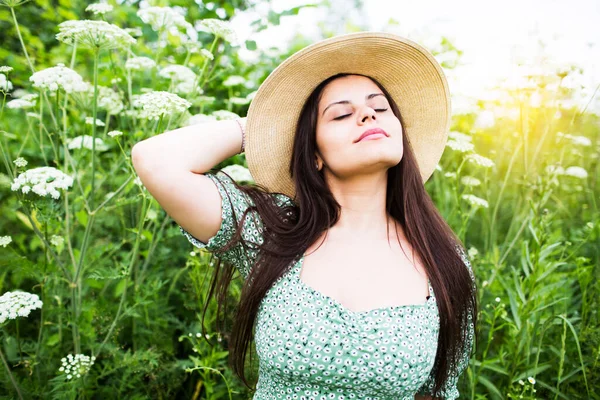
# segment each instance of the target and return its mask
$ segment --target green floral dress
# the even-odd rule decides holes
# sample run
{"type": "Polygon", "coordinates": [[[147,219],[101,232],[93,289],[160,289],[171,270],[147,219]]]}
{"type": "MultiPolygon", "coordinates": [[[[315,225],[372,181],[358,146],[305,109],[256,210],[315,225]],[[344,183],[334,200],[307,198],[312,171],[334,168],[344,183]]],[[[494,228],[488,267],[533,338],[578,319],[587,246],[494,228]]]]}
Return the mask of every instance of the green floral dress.
{"type": "MultiPolygon", "coordinates": [[[[379,308],[361,312],[353,312],[334,299],[306,285],[299,277],[303,256],[301,256],[287,273],[278,279],[263,298],[257,317],[255,335],[256,350],[259,358],[259,376],[253,400],[308,399],[414,399],[416,394],[429,395],[433,386],[433,377],[429,375],[435,360],[439,327],[439,317],[435,294],[429,281],[430,296],[424,303],[379,308]]],[[[236,188],[228,177],[220,172],[205,174],[216,184],[222,199],[222,223],[218,232],[204,244],[179,226],[181,231],[194,246],[212,251],[221,249],[230,239],[234,233],[232,206],[239,221],[246,208],[254,204],[248,196],[236,188]]],[[[257,250],[248,249],[247,255],[239,243],[221,255],[221,259],[232,263],[245,279],[257,256],[257,250]]],[[[459,374],[451,377],[444,389],[445,399],[456,399],[459,395],[457,388],[458,377],[468,365],[474,332],[471,321],[469,336],[469,351],[464,353],[460,365],[459,374]]],[[[262,225],[257,213],[249,214],[244,224],[243,237],[262,244],[262,225]]],[[[278,206],[293,204],[289,197],[274,193],[278,206]]],[[[465,254],[461,251],[462,256],[474,280],[471,266],[465,254]]]]}

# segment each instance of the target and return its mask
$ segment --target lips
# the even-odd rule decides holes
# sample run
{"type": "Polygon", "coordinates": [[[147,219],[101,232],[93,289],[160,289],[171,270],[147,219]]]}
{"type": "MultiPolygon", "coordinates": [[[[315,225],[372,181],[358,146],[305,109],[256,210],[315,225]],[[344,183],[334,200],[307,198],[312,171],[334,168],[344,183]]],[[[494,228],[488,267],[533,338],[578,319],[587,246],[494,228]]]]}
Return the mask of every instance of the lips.
{"type": "Polygon", "coordinates": [[[389,136],[383,129],[379,128],[371,128],[373,129],[369,129],[364,132],[363,133],[356,142],[362,141],[361,140],[365,137],[374,134],[383,134],[387,137],[389,137],[389,136]]]}

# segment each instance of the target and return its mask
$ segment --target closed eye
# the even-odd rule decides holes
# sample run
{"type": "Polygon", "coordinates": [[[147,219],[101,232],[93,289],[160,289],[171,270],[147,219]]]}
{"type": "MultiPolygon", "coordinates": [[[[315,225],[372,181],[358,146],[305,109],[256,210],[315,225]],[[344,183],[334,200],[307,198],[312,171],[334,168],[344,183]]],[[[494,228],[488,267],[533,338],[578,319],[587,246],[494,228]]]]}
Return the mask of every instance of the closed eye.
{"type": "MultiPolygon", "coordinates": [[[[340,120],[352,114],[345,114],[347,115],[345,115],[340,116],[332,119],[336,120],[340,120]]],[[[388,110],[388,108],[384,108],[386,109],[375,109],[375,111],[383,112],[388,110]]]]}

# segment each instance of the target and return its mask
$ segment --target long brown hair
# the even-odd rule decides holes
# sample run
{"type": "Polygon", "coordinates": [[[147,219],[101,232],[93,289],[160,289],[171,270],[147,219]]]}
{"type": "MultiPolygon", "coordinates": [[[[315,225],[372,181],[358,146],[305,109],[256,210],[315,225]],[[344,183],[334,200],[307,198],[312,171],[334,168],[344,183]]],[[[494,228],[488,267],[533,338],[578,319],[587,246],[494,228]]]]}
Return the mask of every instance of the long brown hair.
{"type": "MultiPolygon", "coordinates": [[[[242,223],[237,223],[238,217],[234,215],[235,233],[231,241],[221,250],[225,251],[241,241],[243,249],[258,249],[258,257],[242,287],[240,301],[234,318],[231,336],[227,336],[230,353],[230,365],[247,387],[252,389],[245,376],[246,356],[253,338],[254,324],[261,301],[276,280],[286,273],[289,269],[319,237],[337,222],[341,209],[328,187],[322,172],[315,168],[317,109],[324,87],[334,79],[352,74],[342,73],[330,77],[319,84],[307,99],[299,116],[289,170],[296,188],[296,204],[282,207],[275,202],[273,194],[259,184],[242,185],[234,182],[235,186],[249,196],[253,203],[241,216],[242,222],[249,212],[257,212],[263,224],[264,240],[262,244],[247,242],[241,236],[242,223]]],[[[457,249],[466,254],[460,240],[439,213],[425,189],[407,134],[403,134],[404,155],[397,165],[388,169],[386,210],[404,229],[407,240],[422,260],[434,290],[440,317],[440,331],[436,356],[432,372],[435,397],[457,367],[467,343],[469,316],[476,327],[477,317],[476,288],[471,275],[457,249]]],[[[214,270],[208,298],[218,291],[217,321],[221,305],[226,305],[229,285],[236,271],[231,264],[219,260],[214,270]]],[[[397,105],[383,86],[373,78],[367,76],[383,91],[395,115],[406,129],[397,105]]],[[[202,327],[204,330],[204,318],[209,302],[204,306],[202,327]]]]}

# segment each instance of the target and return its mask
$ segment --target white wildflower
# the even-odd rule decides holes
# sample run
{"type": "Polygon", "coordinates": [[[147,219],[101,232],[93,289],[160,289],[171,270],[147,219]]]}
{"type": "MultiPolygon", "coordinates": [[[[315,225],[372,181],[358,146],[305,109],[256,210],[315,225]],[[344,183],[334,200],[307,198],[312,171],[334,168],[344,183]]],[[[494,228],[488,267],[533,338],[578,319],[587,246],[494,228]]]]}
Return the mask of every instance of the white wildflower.
{"type": "Polygon", "coordinates": [[[468,250],[468,257],[471,258],[472,258],[476,257],[479,253],[477,248],[475,247],[470,247],[468,250]]]}
{"type": "Polygon", "coordinates": [[[5,247],[10,243],[12,242],[12,237],[10,236],[0,236],[0,246],[5,247]]]}
{"type": "Polygon", "coordinates": [[[99,14],[104,15],[104,14],[113,10],[113,6],[109,4],[105,3],[93,3],[95,4],[91,4],[86,7],[85,11],[89,11],[95,14],[95,15],[99,14]]]}
{"type": "Polygon", "coordinates": [[[212,113],[213,116],[218,120],[226,120],[240,118],[238,114],[231,112],[227,110],[217,110],[212,113]]]}
{"type": "Polygon", "coordinates": [[[462,141],[471,142],[473,138],[469,135],[461,132],[455,131],[450,131],[448,135],[448,137],[457,141],[462,141]]]}
{"type": "Polygon", "coordinates": [[[28,164],[26,160],[22,157],[19,157],[12,162],[18,167],[24,167],[28,164]]]}
{"type": "Polygon", "coordinates": [[[253,178],[248,169],[238,164],[232,164],[222,168],[222,172],[223,171],[231,176],[235,181],[240,182],[254,182],[253,178]]]}
{"type": "Polygon", "coordinates": [[[122,101],[121,93],[115,91],[108,87],[99,86],[99,93],[97,101],[100,108],[106,110],[109,114],[113,115],[117,114],[124,109],[124,105],[122,101]]]}
{"type": "Polygon", "coordinates": [[[213,34],[218,37],[221,37],[225,40],[229,42],[237,42],[238,38],[230,23],[222,20],[209,18],[199,21],[200,26],[205,28],[209,32],[213,34]]]}
{"type": "Polygon", "coordinates": [[[140,28],[136,27],[134,28],[124,28],[124,31],[128,33],[132,36],[135,37],[139,37],[143,36],[143,32],[140,28]]]}
{"type": "Polygon", "coordinates": [[[474,148],[474,144],[469,142],[463,141],[457,141],[452,139],[447,141],[446,146],[451,148],[453,150],[461,152],[465,152],[472,151],[474,148]]]}
{"type": "Polygon", "coordinates": [[[586,147],[591,146],[592,144],[591,140],[587,137],[583,136],[578,136],[564,133],[559,131],[556,135],[559,138],[565,138],[569,139],[572,143],[576,145],[580,145],[586,147]]]}
{"type": "Polygon", "coordinates": [[[197,115],[193,115],[186,121],[186,125],[188,126],[197,124],[210,121],[215,121],[216,119],[217,118],[211,115],[201,114],[195,114],[197,115]]]}
{"type": "Polygon", "coordinates": [[[6,106],[11,109],[20,109],[31,108],[35,106],[35,103],[21,99],[14,99],[6,103],[6,106]]]}
{"type": "Polygon", "coordinates": [[[528,377],[528,380],[532,385],[536,383],[536,380],[532,377],[528,377]]]}
{"type": "Polygon", "coordinates": [[[228,87],[240,85],[244,84],[247,80],[241,76],[236,75],[232,75],[227,78],[222,84],[223,86],[228,87]]]}
{"type": "Polygon", "coordinates": [[[435,170],[440,171],[442,171],[442,168],[440,164],[438,163],[437,162],[435,169],[435,170]]]}
{"type": "Polygon", "coordinates": [[[84,20],[71,20],[58,24],[59,32],[56,36],[57,40],[70,44],[78,43],[86,47],[94,49],[110,49],[130,46],[128,45],[136,44],[136,40],[125,31],[117,26],[104,21],[84,20]]]}
{"type": "Polygon", "coordinates": [[[137,14],[142,20],[143,22],[151,25],[153,30],[158,31],[175,27],[187,27],[188,24],[183,15],[179,13],[172,8],[168,7],[162,7],[154,6],[138,10],[137,14]]]}
{"type": "Polygon", "coordinates": [[[210,59],[208,60],[213,60],[214,58],[214,56],[210,51],[205,49],[201,49],[200,52],[200,54],[206,58],[210,59]]]}
{"type": "Polygon", "coordinates": [[[166,67],[161,69],[158,76],[171,79],[175,85],[174,90],[177,93],[192,93],[196,79],[196,74],[189,68],[185,66],[181,65],[170,65],[166,67]]]}
{"type": "Polygon", "coordinates": [[[83,375],[87,374],[94,363],[96,359],[94,356],[87,356],[83,354],[76,354],[74,357],[72,354],[68,354],[67,357],[63,357],[61,360],[62,365],[59,369],[60,372],[64,372],[67,376],[68,381],[74,377],[79,378],[83,375]]]}
{"type": "Polygon", "coordinates": [[[461,178],[461,182],[463,185],[470,186],[479,186],[481,183],[482,182],[478,179],[474,177],[468,176],[464,176],[461,178]]]}
{"type": "MultiPolygon", "coordinates": [[[[83,136],[78,136],[72,139],[68,140],[68,149],[79,149],[84,148],[92,150],[93,137],[89,135],[81,135],[83,136]]],[[[108,150],[108,146],[104,142],[102,139],[97,137],[95,140],[96,147],[96,151],[104,151],[108,150]]]]}
{"type": "Polygon", "coordinates": [[[208,104],[213,103],[216,99],[217,98],[213,96],[209,96],[201,95],[195,98],[195,103],[198,104],[208,104]]]}
{"type": "MultiPolygon", "coordinates": [[[[86,117],[85,119],[85,123],[89,125],[93,125],[94,121],[95,120],[91,117],[86,117]]],[[[96,125],[99,126],[105,126],[105,123],[99,119],[96,119],[96,125]]]]}
{"type": "Polygon", "coordinates": [[[238,97],[232,97],[228,100],[233,104],[240,105],[244,105],[250,103],[251,100],[246,98],[238,97]]]}
{"type": "Polygon", "coordinates": [[[14,70],[13,69],[13,68],[9,66],[0,66],[0,73],[8,73],[14,70]]]}
{"type": "Polygon", "coordinates": [[[56,91],[61,89],[68,93],[83,91],[87,89],[87,86],[80,75],[72,69],[65,67],[63,63],[59,63],[56,67],[51,67],[34,73],[29,79],[32,83],[34,87],[45,90],[56,91]]]}
{"type": "Polygon", "coordinates": [[[449,171],[444,173],[444,177],[451,178],[456,178],[457,176],[456,172],[451,172],[449,171]]]}
{"type": "Polygon", "coordinates": [[[114,137],[123,135],[123,132],[122,132],[118,130],[114,130],[107,133],[107,135],[111,137],[114,137]]]}
{"type": "Polygon", "coordinates": [[[134,102],[134,106],[142,108],[142,116],[145,118],[157,120],[163,115],[167,115],[175,113],[179,113],[183,112],[192,105],[190,102],[180,97],[175,94],[164,91],[153,91],[140,95],[134,102]]]}
{"type": "Polygon", "coordinates": [[[578,166],[570,166],[572,167],[568,167],[564,172],[564,175],[566,175],[582,179],[587,179],[588,175],[587,171],[583,168],[578,166]]]}
{"type": "Polygon", "coordinates": [[[546,172],[550,175],[556,174],[557,175],[564,175],[565,171],[563,167],[559,165],[548,165],[546,168],[546,172]]]}
{"type": "Polygon", "coordinates": [[[12,8],[20,5],[30,0],[0,0],[0,4],[3,4],[7,6],[12,8]]]}
{"type": "Polygon", "coordinates": [[[134,179],[133,183],[137,185],[143,187],[143,184],[139,176],[138,176],[134,179]]]}
{"type": "Polygon", "coordinates": [[[587,147],[592,145],[592,141],[587,137],[583,136],[578,136],[570,135],[569,139],[571,140],[573,144],[582,146],[587,147]]]}
{"type": "Polygon", "coordinates": [[[498,297],[496,297],[495,300],[496,302],[500,302],[502,300],[498,297]]]}
{"type": "Polygon", "coordinates": [[[492,167],[496,164],[490,159],[476,153],[466,154],[465,159],[466,159],[471,162],[483,167],[488,168],[492,167]]]}
{"type": "Polygon", "coordinates": [[[39,94],[35,93],[25,93],[18,98],[25,101],[31,102],[35,104],[36,103],[38,98],[39,98],[39,94]]]}
{"type": "Polygon", "coordinates": [[[13,85],[12,84],[4,74],[0,74],[0,91],[7,92],[13,89],[13,85]]]}
{"type": "Polygon", "coordinates": [[[38,167],[26,171],[20,174],[13,182],[11,186],[11,190],[15,191],[20,189],[24,193],[32,192],[40,196],[44,197],[49,194],[52,198],[57,199],[60,197],[59,189],[67,190],[73,183],[73,178],[65,174],[61,171],[53,167],[38,167]]]}
{"type": "Polygon", "coordinates": [[[27,317],[33,309],[41,308],[43,304],[38,295],[22,291],[16,291],[12,292],[7,292],[0,296],[0,323],[4,323],[8,319],[15,319],[18,317],[27,317]]]}
{"type": "Polygon", "coordinates": [[[144,70],[152,68],[156,66],[155,61],[150,58],[142,56],[134,57],[127,60],[125,64],[125,69],[136,70],[144,70]]]}
{"type": "Polygon", "coordinates": [[[487,201],[474,195],[470,194],[464,194],[460,197],[465,200],[470,204],[477,207],[481,207],[488,208],[489,206],[487,201]]]}
{"type": "Polygon", "coordinates": [[[50,243],[51,244],[55,246],[59,246],[63,245],[64,241],[64,237],[56,235],[52,235],[49,241],[50,243]]]}

